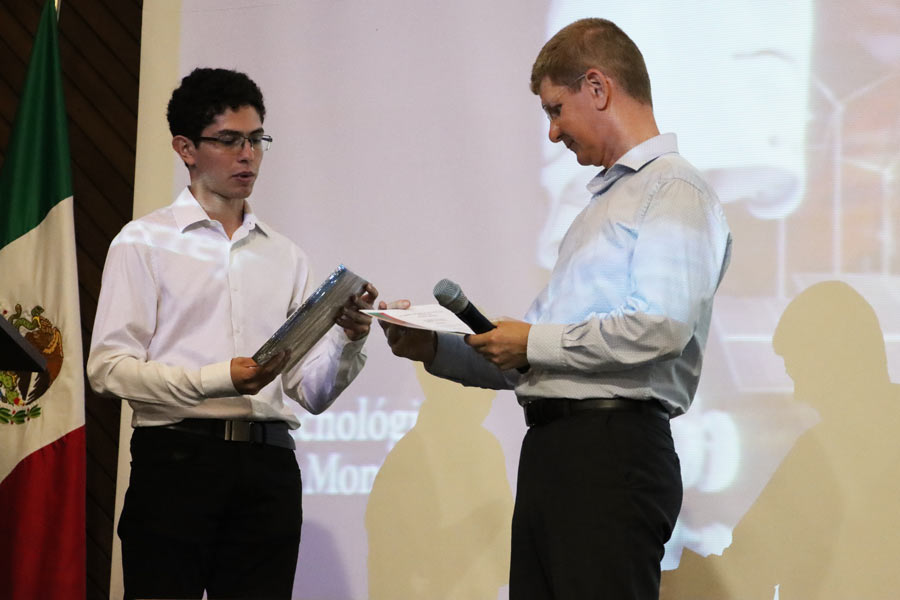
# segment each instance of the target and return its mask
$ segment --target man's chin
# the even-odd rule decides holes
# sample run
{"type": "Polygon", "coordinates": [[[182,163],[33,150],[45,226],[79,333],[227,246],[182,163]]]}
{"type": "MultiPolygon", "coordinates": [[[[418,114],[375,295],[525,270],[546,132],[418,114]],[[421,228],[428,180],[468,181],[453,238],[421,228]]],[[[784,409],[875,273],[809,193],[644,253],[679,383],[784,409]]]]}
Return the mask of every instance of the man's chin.
{"type": "Polygon", "coordinates": [[[250,196],[254,187],[254,182],[248,182],[232,187],[232,193],[233,197],[238,198],[244,199],[250,196]]]}

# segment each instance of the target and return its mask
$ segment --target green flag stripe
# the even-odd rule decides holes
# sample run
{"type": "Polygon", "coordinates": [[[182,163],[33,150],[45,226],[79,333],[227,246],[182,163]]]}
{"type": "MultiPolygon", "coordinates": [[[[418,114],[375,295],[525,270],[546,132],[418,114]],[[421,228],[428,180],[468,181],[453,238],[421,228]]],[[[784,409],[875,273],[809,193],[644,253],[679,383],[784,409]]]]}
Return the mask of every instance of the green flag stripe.
{"type": "Polygon", "coordinates": [[[0,249],[37,226],[58,202],[72,195],[66,115],[58,47],[56,15],[52,0],[47,1],[43,10],[34,45],[5,160],[0,168],[0,249]]]}

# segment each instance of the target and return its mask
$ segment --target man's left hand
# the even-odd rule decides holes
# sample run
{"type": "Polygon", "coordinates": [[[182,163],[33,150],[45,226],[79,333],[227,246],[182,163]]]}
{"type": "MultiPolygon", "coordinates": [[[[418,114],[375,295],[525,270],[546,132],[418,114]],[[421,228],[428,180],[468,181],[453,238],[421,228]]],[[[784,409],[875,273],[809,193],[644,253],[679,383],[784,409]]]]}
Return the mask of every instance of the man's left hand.
{"type": "Polygon", "coordinates": [[[373,318],[358,311],[362,309],[371,310],[378,295],[377,289],[370,283],[366,283],[363,294],[351,296],[342,308],[341,312],[334,322],[342,327],[350,340],[355,341],[367,336],[373,318]]]}
{"type": "Polygon", "coordinates": [[[499,321],[496,328],[482,334],[466,336],[466,342],[485,358],[503,370],[515,368],[527,367],[527,344],[531,323],[519,321],[499,321]]]}

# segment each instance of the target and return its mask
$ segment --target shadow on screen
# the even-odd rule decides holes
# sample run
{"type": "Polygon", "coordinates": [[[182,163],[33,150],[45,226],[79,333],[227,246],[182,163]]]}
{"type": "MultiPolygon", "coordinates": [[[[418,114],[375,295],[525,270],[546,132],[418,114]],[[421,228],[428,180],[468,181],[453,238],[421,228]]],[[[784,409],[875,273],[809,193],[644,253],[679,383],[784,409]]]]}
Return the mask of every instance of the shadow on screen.
{"type": "Polygon", "coordinates": [[[896,438],[900,425],[900,387],[889,381],[884,336],[874,310],[856,290],[841,281],[827,281],[809,287],[788,305],[773,336],[773,350],[783,358],[787,373],[794,382],[794,400],[810,404],[820,413],[821,421],[802,435],[733,533],[733,543],[721,555],[704,558],[685,550],[679,570],[664,573],[661,599],[773,599],[777,590],[779,600],[809,599],[892,598],[900,591],[900,571],[895,564],[900,553],[900,510],[900,481],[896,474],[900,451],[896,438]]]}
{"type": "Polygon", "coordinates": [[[425,598],[472,600],[496,600],[499,590],[508,583],[510,526],[513,502],[500,442],[482,424],[491,409],[495,391],[469,388],[431,376],[418,366],[417,375],[425,397],[415,426],[400,440],[389,454],[375,479],[367,507],[369,599],[374,600],[419,600],[425,598]]]}

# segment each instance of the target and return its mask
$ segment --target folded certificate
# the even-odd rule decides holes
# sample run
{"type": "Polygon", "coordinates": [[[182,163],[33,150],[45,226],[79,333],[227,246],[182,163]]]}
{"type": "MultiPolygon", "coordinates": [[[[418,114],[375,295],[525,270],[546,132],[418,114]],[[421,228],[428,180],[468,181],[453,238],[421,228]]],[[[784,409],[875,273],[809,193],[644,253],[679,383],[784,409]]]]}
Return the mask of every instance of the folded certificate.
{"type": "Polygon", "coordinates": [[[462,321],[451,311],[440,305],[419,305],[404,309],[374,310],[362,310],[363,313],[386,322],[406,327],[442,332],[473,334],[472,329],[462,321]]]}
{"type": "Polygon", "coordinates": [[[252,357],[258,364],[263,364],[284,350],[290,351],[290,358],[283,370],[291,368],[299,362],[306,354],[327,332],[332,326],[342,307],[352,295],[363,293],[366,281],[348,269],[343,265],[339,265],[252,357]]]}

